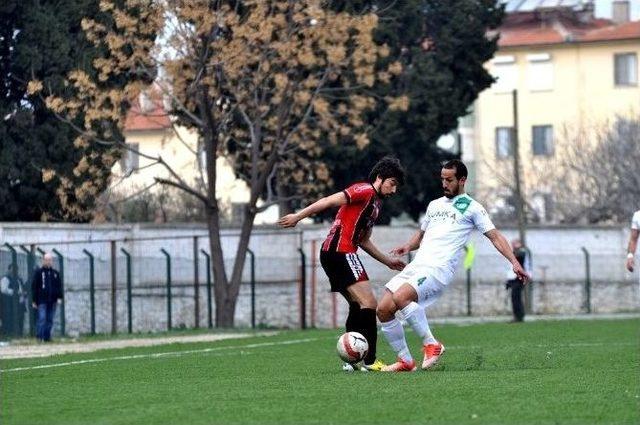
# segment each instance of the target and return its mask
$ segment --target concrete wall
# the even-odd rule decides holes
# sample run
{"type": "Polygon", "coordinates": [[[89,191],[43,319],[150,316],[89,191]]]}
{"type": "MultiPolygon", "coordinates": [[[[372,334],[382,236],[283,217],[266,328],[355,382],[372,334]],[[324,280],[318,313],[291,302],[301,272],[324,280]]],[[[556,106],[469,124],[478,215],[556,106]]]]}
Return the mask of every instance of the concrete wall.
{"type": "MultiPolygon", "coordinates": [[[[96,313],[96,330],[103,333],[111,330],[111,240],[116,240],[117,329],[124,332],[127,328],[126,275],[125,258],[119,249],[124,248],[132,254],[132,311],[134,331],[157,331],[167,329],[166,275],[166,259],[159,249],[165,248],[172,257],[172,327],[193,327],[195,323],[193,236],[198,236],[197,248],[210,252],[205,227],[185,225],[159,226],[142,225],[120,226],[99,226],[59,224],[0,223],[0,243],[10,243],[20,251],[19,244],[29,248],[32,243],[45,250],[56,248],[65,257],[66,327],[69,334],[87,333],[90,329],[89,262],[83,248],[95,255],[96,313]]],[[[578,313],[585,310],[585,258],[582,247],[590,253],[592,287],[591,292],[592,312],[640,311],[640,287],[637,276],[624,270],[625,249],[629,230],[619,227],[600,227],[578,228],[539,227],[528,231],[528,243],[533,255],[534,281],[532,288],[532,308],[534,313],[578,313]]],[[[258,326],[281,327],[298,327],[300,322],[300,247],[306,254],[307,324],[320,327],[341,326],[346,316],[347,305],[341,297],[331,295],[326,277],[317,260],[318,251],[328,229],[325,225],[305,227],[294,232],[270,228],[257,228],[249,244],[256,256],[256,322],[258,326]]],[[[472,240],[478,253],[471,273],[471,310],[474,315],[510,314],[510,303],[504,284],[509,265],[482,235],[474,234],[472,240]]],[[[461,267],[446,294],[427,312],[434,317],[467,314],[467,286],[466,273],[461,267]]],[[[416,228],[378,226],[371,237],[384,252],[408,240],[416,228]]],[[[247,258],[236,314],[236,325],[250,326],[250,266],[247,258]]],[[[386,282],[395,274],[365,254],[360,253],[374,289],[380,295],[386,282]]],[[[199,325],[208,326],[205,257],[199,256],[199,325]]],[[[237,229],[225,229],[222,237],[227,269],[231,269],[237,241],[237,229]]],[[[10,258],[5,248],[0,258],[0,270],[5,271],[10,258]]],[[[26,277],[26,255],[19,258],[20,272],[26,277]]],[[[516,236],[516,229],[502,229],[508,239],[516,236]]]]}

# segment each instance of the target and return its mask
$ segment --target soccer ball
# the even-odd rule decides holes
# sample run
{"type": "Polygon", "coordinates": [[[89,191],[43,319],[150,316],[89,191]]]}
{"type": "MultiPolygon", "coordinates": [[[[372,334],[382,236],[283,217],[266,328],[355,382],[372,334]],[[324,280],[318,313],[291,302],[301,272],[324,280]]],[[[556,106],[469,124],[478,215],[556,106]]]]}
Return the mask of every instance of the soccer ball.
{"type": "Polygon", "coordinates": [[[346,332],[339,337],[337,344],[337,351],[340,358],[347,363],[355,363],[363,359],[367,354],[369,347],[368,341],[366,339],[363,335],[357,332],[346,332]]]}

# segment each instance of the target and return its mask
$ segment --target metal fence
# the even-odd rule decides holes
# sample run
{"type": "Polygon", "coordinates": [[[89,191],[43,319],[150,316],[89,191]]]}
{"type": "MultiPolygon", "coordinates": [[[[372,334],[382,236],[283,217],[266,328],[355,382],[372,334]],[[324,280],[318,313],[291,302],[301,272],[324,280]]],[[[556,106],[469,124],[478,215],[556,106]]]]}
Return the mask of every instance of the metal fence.
{"type": "MultiPolygon", "coordinates": [[[[530,253],[533,260],[533,280],[527,285],[523,294],[527,314],[579,314],[640,312],[640,285],[637,274],[628,273],[624,268],[625,256],[624,251],[615,254],[598,252],[593,253],[578,246],[573,253],[550,250],[530,253]]],[[[428,308],[429,317],[512,315],[510,292],[505,287],[510,266],[498,252],[490,250],[476,256],[471,269],[466,270],[460,265],[454,279],[438,302],[428,308]]],[[[308,269],[311,292],[317,294],[310,299],[311,326],[340,326],[347,312],[347,305],[333,295],[326,294],[327,279],[318,263],[308,269]]],[[[382,296],[385,283],[397,273],[363,254],[363,263],[371,280],[371,285],[378,299],[382,296]]]]}
{"type": "MultiPolygon", "coordinates": [[[[210,254],[199,237],[179,238],[166,238],[97,242],[76,246],[65,246],[66,256],[54,248],[54,268],[60,271],[63,283],[64,300],[54,318],[54,336],[122,332],[149,332],[175,329],[215,327],[215,304],[210,254]]],[[[301,315],[298,311],[283,315],[276,304],[290,307],[299,303],[302,277],[301,269],[304,253],[292,258],[265,255],[249,250],[245,263],[237,306],[236,324],[249,327],[285,327],[298,326],[301,315]]],[[[0,335],[3,339],[35,335],[35,311],[31,307],[31,282],[34,271],[41,264],[45,246],[12,246],[6,243],[0,250],[0,269],[9,289],[3,292],[0,308],[0,335]]],[[[231,271],[235,258],[225,259],[226,270],[231,271]]]]}
{"type": "MultiPolygon", "coordinates": [[[[65,301],[57,310],[54,322],[54,336],[122,332],[149,332],[186,328],[215,327],[215,303],[207,236],[201,235],[84,241],[80,243],[16,245],[0,246],[0,270],[3,277],[0,334],[3,339],[35,335],[35,314],[30,305],[32,272],[40,265],[44,250],[53,251],[54,266],[62,275],[65,301]]],[[[336,294],[330,293],[326,276],[320,267],[318,259],[320,240],[314,235],[307,237],[301,232],[270,231],[254,233],[244,268],[235,319],[236,326],[293,328],[342,326],[348,307],[336,294]]],[[[636,279],[622,269],[624,254],[595,253],[576,245],[574,252],[533,252],[534,281],[525,294],[528,313],[581,313],[631,311],[640,311],[640,287],[636,279]]],[[[460,269],[446,296],[430,309],[430,316],[510,314],[509,294],[504,289],[505,261],[496,253],[477,255],[473,268],[468,271],[460,269]]],[[[366,255],[362,254],[374,291],[381,296],[384,284],[395,273],[366,255]]],[[[223,248],[226,254],[235,252],[237,233],[223,236],[223,248]]],[[[227,258],[225,266],[228,271],[232,269],[234,258],[227,258]]]]}

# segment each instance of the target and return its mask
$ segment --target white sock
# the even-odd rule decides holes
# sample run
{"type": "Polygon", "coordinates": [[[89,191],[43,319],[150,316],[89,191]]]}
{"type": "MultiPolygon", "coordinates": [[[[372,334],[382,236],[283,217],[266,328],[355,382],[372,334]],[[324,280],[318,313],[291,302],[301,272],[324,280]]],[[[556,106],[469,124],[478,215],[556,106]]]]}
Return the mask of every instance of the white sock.
{"type": "Polygon", "coordinates": [[[427,319],[425,309],[415,302],[412,302],[403,309],[401,311],[406,320],[411,326],[416,333],[422,340],[424,344],[433,344],[437,342],[430,329],[427,319]]]}
{"type": "Polygon", "coordinates": [[[413,360],[406,342],[404,330],[400,321],[394,318],[390,321],[381,323],[381,328],[386,340],[399,357],[406,362],[410,362],[413,360]]]}

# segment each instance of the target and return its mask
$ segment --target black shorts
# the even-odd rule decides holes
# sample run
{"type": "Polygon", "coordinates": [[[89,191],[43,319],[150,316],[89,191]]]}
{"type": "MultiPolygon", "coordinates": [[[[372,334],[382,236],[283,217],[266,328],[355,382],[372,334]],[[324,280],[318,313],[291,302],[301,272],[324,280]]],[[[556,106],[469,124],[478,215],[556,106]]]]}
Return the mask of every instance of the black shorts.
{"type": "Polygon", "coordinates": [[[320,261],[323,268],[329,279],[332,292],[343,292],[348,287],[357,282],[369,280],[368,276],[361,261],[356,253],[345,253],[329,251],[320,251],[320,261]]]}

